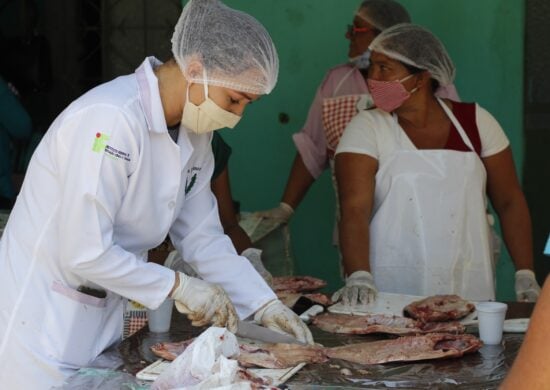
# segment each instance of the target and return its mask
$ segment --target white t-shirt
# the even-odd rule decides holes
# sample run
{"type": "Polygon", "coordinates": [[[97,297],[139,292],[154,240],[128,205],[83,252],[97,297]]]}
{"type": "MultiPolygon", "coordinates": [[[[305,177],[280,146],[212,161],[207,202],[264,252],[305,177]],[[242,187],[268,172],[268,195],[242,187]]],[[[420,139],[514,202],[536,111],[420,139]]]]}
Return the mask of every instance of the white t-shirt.
{"type": "MultiPolygon", "coordinates": [[[[415,146],[398,123],[396,117],[379,109],[363,110],[352,119],[346,128],[337,148],[336,154],[346,152],[370,155],[381,162],[392,153],[397,150],[417,150],[415,146]]],[[[504,150],[509,145],[509,141],[502,128],[492,115],[483,108],[476,104],[475,118],[481,141],[481,151],[480,155],[482,158],[494,155],[504,150]]]]}

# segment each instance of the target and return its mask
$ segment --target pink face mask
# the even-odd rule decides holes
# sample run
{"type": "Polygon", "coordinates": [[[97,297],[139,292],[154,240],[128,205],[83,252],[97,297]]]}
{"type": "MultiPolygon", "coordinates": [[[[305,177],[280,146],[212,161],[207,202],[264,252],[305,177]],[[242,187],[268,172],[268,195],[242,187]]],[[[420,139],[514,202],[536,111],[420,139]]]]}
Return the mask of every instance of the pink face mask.
{"type": "Polygon", "coordinates": [[[415,74],[411,74],[401,80],[387,81],[380,81],[372,79],[367,79],[367,86],[374,102],[375,106],[386,112],[391,112],[400,107],[417,89],[416,87],[410,92],[406,90],[402,83],[412,77],[415,74]]]}

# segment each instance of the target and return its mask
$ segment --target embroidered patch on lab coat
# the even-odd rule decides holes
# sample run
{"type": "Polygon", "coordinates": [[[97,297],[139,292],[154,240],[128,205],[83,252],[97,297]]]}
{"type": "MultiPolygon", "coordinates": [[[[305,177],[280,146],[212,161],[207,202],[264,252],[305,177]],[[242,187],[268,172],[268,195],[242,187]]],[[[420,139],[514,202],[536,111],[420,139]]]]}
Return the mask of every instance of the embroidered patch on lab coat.
{"type": "Polygon", "coordinates": [[[191,190],[195,184],[197,179],[198,174],[202,168],[200,167],[195,166],[188,170],[188,175],[186,180],[185,189],[185,195],[187,195],[191,190]]]}
{"type": "Polygon", "coordinates": [[[105,133],[98,132],[95,137],[92,148],[92,151],[95,152],[99,153],[105,150],[106,144],[106,143],[110,138],[108,134],[103,134],[105,133]]]}
{"type": "Polygon", "coordinates": [[[111,157],[124,160],[128,162],[130,162],[131,161],[129,153],[119,150],[109,145],[106,145],[104,149],[105,150],[105,154],[109,155],[111,157]]]}

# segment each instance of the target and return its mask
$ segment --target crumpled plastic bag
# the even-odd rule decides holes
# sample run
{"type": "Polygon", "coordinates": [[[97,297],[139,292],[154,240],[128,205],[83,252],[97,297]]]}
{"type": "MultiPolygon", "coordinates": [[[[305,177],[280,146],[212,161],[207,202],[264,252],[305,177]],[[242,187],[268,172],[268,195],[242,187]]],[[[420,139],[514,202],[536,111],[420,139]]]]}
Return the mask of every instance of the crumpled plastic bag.
{"type": "Polygon", "coordinates": [[[237,375],[238,369],[238,362],[227,358],[236,357],[239,353],[239,346],[235,335],[225,328],[211,327],[204,332],[181,354],[169,366],[152,384],[151,390],[183,389],[188,390],[217,389],[222,390],[235,390],[250,389],[249,383],[240,379],[237,375]]]}

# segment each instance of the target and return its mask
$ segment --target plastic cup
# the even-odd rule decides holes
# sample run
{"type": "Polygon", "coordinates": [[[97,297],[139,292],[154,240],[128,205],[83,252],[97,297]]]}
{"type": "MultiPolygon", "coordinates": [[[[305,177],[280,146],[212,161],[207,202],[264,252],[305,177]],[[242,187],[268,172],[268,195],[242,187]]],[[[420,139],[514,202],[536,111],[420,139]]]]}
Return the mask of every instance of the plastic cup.
{"type": "Polygon", "coordinates": [[[156,310],[147,309],[147,313],[148,325],[150,332],[161,333],[168,332],[170,328],[172,312],[174,304],[174,301],[171,299],[166,299],[156,310]]]}
{"type": "Polygon", "coordinates": [[[503,327],[507,306],[505,303],[497,302],[481,302],[476,304],[476,308],[479,322],[479,334],[481,341],[488,345],[496,345],[502,343],[503,327]]]}

